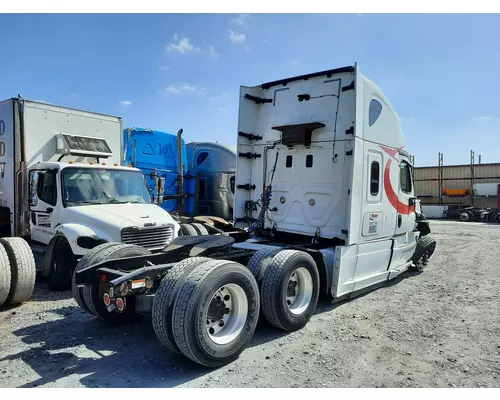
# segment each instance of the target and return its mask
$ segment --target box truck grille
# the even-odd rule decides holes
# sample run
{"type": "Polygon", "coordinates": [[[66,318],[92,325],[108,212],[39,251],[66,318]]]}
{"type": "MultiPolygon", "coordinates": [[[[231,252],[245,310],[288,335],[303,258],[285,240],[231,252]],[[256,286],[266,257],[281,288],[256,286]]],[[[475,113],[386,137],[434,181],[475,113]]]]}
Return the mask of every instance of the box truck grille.
{"type": "Polygon", "coordinates": [[[166,226],[164,227],[139,229],[137,228],[124,228],[121,232],[121,239],[123,243],[138,245],[151,250],[157,250],[162,249],[166,246],[167,242],[173,238],[173,226],[166,226]]]}

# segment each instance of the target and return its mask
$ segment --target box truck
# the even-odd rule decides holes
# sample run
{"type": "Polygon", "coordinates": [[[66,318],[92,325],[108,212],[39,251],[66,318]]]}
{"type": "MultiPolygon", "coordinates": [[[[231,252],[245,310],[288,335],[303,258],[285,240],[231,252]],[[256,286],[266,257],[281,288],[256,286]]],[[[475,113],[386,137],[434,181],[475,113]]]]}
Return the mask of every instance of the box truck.
{"type": "Polygon", "coordinates": [[[111,323],[131,321],[140,314],[151,313],[153,326],[159,341],[169,349],[182,354],[197,363],[209,367],[218,367],[234,361],[250,342],[260,317],[282,331],[294,331],[303,328],[313,316],[320,294],[339,301],[376,287],[401,274],[411,267],[421,271],[435,251],[436,243],[429,235],[429,223],[420,212],[420,204],[415,197],[409,155],[404,149],[403,135],[399,119],[393,107],[378,87],[362,74],[356,65],[279,80],[240,89],[234,219],[240,230],[219,235],[177,238],[160,253],[152,254],[145,249],[129,244],[108,243],[95,248],[82,259],[76,268],[74,290],[76,301],[89,313],[111,323]]]}
{"type": "Polygon", "coordinates": [[[179,225],[168,213],[153,203],[144,175],[139,169],[122,166],[122,119],[118,117],[25,100],[20,96],[0,102],[0,238],[21,238],[30,246],[38,271],[49,279],[49,286],[55,290],[70,289],[72,274],[77,263],[89,250],[104,242],[119,242],[138,245],[152,252],[160,251],[178,235],[179,225]]]}

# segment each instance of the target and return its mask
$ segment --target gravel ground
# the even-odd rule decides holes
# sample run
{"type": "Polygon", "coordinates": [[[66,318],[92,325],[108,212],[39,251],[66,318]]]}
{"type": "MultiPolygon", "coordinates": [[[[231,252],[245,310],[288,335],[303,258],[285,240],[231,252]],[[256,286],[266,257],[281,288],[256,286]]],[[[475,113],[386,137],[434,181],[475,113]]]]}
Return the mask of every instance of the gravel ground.
{"type": "Polygon", "coordinates": [[[207,370],[165,350],[156,338],[148,318],[138,325],[119,329],[106,327],[79,309],[69,292],[52,293],[42,283],[38,283],[32,299],[19,307],[0,312],[0,387],[174,387],[500,387],[500,225],[435,221],[431,225],[438,247],[427,268],[420,274],[408,272],[385,286],[357,298],[335,305],[322,300],[316,314],[305,328],[292,334],[284,334],[267,327],[259,327],[250,347],[233,363],[217,370],[207,370]]]}

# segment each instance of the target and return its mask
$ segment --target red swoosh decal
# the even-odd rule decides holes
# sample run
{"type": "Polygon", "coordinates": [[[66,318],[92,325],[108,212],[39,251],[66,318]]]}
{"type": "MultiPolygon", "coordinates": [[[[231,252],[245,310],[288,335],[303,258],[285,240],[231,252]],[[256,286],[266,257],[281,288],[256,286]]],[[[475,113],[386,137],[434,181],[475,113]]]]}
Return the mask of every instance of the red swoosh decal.
{"type": "Polygon", "coordinates": [[[407,215],[414,211],[414,206],[410,206],[404,203],[399,200],[397,195],[394,190],[390,181],[390,167],[392,163],[392,159],[389,159],[386,165],[384,172],[384,188],[389,201],[394,208],[401,214],[407,215]]]}

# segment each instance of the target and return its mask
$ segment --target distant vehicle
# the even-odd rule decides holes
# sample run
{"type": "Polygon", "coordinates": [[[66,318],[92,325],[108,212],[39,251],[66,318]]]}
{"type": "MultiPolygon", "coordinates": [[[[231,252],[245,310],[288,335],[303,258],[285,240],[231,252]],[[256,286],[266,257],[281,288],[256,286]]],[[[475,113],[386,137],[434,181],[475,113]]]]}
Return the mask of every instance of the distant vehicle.
{"type": "Polygon", "coordinates": [[[211,142],[192,142],[187,144],[187,168],[191,171],[199,172],[200,176],[199,192],[197,202],[197,212],[203,215],[216,216],[230,221],[233,220],[236,164],[236,146],[225,145],[211,142]]]}
{"type": "MultiPolygon", "coordinates": [[[[180,220],[181,216],[200,219],[212,224],[206,217],[224,220],[227,224],[232,222],[234,202],[236,159],[236,147],[208,142],[199,143],[193,142],[186,145],[180,130],[177,135],[157,130],[133,127],[124,129],[123,140],[124,163],[139,168],[146,174],[150,188],[156,203],[180,220]]],[[[186,228],[183,223],[181,227],[184,234],[194,234],[195,230],[199,231],[199,225],[194,225],[194,229],[186,228]]]]}

